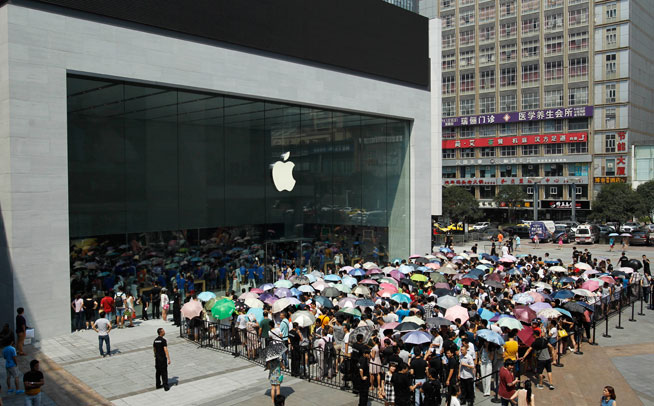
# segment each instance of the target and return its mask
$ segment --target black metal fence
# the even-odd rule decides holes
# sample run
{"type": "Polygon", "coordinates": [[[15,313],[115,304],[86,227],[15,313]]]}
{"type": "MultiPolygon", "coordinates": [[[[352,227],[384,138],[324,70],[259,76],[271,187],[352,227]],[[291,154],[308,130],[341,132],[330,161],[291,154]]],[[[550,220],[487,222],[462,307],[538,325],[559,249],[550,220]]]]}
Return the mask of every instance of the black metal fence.
{"type": "MultiPolygon", "coordinates": [[[[648,287],[650,294],[644,295],[642,287],[634,285],[623,289],[618,289],[611,295],[602,298],[588,307],[593,313],[589,323],[582,314],[576,314],[574,325],[565,337],[559,337],[553,346],[555,350],[554,365],[558,367],[564,366],[561,361],[572,349],[575,354],[582,355],[582,346],[584,341],[591,345],[597,345],[595,338],[597,326],[603,322],[605,329],[604,337],[609,338],[609,318],[617,316],[617,329],[622,329],[622,312],[631,311],[631,321],[635,321],[636,304],[640,303],[640,315],[644,315],[642,307],[646,306],[645,296],[651,301],[650,308],[654,308],[654,287],[648,287]]],[[[356,391],[362,386],[357,384],[358,371],[355,361],[343,353],[327,351],[315,341],[306,345],[293,346],[283,357],[282,366],[284,373],[298,378],[339,389],[356,391]]],[[[187,320],[180,326],[180,335],[204,348],[209,348],[245,358],[254,363],[265,366],[266,346],[272,343],[273,339],[260,337],[257,331],[236,328],[233,323],[204,321],[197,319],[187,320]]],[[[494,362],[491,367],[492,372],[482,376],[481,364],[477,365],[474,383],[477,398],[485,385],[490,385],[493,403],[499,403],[498,389],[499,383],[499,371],[503,362],[494,362]]],[[[370,386],[369,399],[384,402],[382,386],[389,368],[387,364],[370,362],[370,386]]],[[[445,377],[443,368],[437,372],[440,377],[445,377]]],[[[444,399],[448,387],[442,387],[444,399]]]]}

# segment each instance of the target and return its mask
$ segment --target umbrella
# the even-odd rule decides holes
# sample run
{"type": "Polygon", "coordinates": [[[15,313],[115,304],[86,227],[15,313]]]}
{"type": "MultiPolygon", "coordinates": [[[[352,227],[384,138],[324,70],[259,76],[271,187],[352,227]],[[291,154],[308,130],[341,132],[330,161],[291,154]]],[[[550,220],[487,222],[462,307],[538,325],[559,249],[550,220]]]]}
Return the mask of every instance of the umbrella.
{"type": "Polygon", "coordinates": [[[274,313],[278,313],[285,309],[286,308],[292,304],[288,298],[283,298],[276,301],[272,304],[272,312],[274,313]]]}
{"type": "Polygon", "coordinates": [[[426,322],[428,326],[436,327],[453,325],[453,324],[450,320],[440,317],[431,317],[433,318],[428,318],[426,322]]]}
{"type": "Polygon", "coordinates": [[[379,268],[377,264],[373,262],[367,262],[363,264],[362,267],[367,270],[375,268],[379,268]]]}
{"type": "Polygon", "coordinates": [[[350,266],[345,266],[340,268],[340,271],[349,272],[351,270],[355,269],[354,267],[350,266]]]}
{"type": "Polygon", "coordinates": [[[440,269],[439,268],[439,272],[444,273],[442,274],[453,275],[457,273],[457,272],[452,266],[448,264],[440,269]]]}
{"type": "Polygon", "coordinates": [[[528,307],[534,311],[534,312],[538,313],[542,310],[551,308],[552,307],[549,303],[541,302],[537,302],[533,304],[528,307]]]}
{"type": "Polygon", "coordinates": [[[576,295],[587,297],[589,297],[593,296],[593,293],[589,290],[582,288],[580,289],[573,289],[572,292],[576,295]]]}
{"type": "Polygon", "coordinates": [[[549,268],[550,273],[551,272],[558,273],[567,273],[567,269],[561,266],[553,266],[549,268]]]}
{"type": "Polygon", "coordinates": [[[618,271],[623,272],[627,274],[633,273],[634,271],[634,269],[630,267],[620,267],[618,270],[618,271]]]}
{"type": "Polygon", "coordinates": [[[351,292],[357,295],[370,296],[371,294],[370,290],[368,287],[364,286],[358,286],[351,292]]]}
{"type": "Polygon", "coordinates": [[[599,282],[595,281],[586,281],[580,286],[584,289],[586,289],[592,292],[597,291],[595,290],[599,289],[599,282]]]}
{"type": "Polygon", "coordinates": [[[513,300],[515,303],[524,304],[531,304],[535,302],[535,299],[530,295],[526,293],[521,293],[513,296],[513,300]]]}
{"type": "Polygon", "coordinates": [[[642,268],[642,262],[636,259],[631,259],[630,261],[629,259],[628,266],[631,268],[635,270],[640,270],[638,269],[642,268]]]}
{"type": "Polygon", "coordinates": [[[485,284],[490,287],[497,288],[503,288],[504,286],[504,284],[498,281],[494,280],[488,280],[490,281],[486,281],[485,284]]]}
{"type": "Polygon", "coordinates": [[[261,308],[250,308],[247,312],[246,314],[248,315],[253,314],[255,317],[258,323],[262,323],[260,322],[263,321],[264,318],[263,313],[263,309],[261,308]]]}
{"type": "Polygon", "coordinates": [[[390,323],[386,323],[379,329],[383,332],[385,330],[392,330],[396,328],[400,323],[398,322],[388,322],[390,323]]]}
{"type": "Polygon", "coordinates": [[[527,292],[525,292],[529,295],[536,301],[534,302],[542,302],[544,301],[544,297],[543,294],[531,291],[527,292]]]}
{"type": "Polygon", "coordinates": [[[592,266],[586,263],[583,263],[579,262],[574,265],[575,268],[586,271],[587,270],[592,270],[592,266]]]}
{"type": "Polygon", "coordinates": [[[440,264],[432,262],[425,264],[426,267],[434,270],[438,270],[440,268],[440,264]]]}
{"type": "Polygon", "coordinates": [[[519,320],[526,323],[530,323],[537,315],[535,311],[526,306],[516,306],[514,310],[514,314],[518,320],[519,320]]]}
{"type": "Polygon", "coordinates": [[[202,301],[205,302],[206,302],[212,299],[216,298],[216,294],[212,292],[206,291],[204,291],[197,295],[197,298],[202,301]]]}
{"type": "Polygon", "coordinates": [[[359,299],[355,301],[355,306],[360,307],[374,307],[375,305],[375,304],[372,300],[368,299],[359,299]]]}
{"type": "Polygon", "coordinates": [[[486,320],[490,320],[492,318],[496,316],[496,314],[488,309],[482,308],[479,312],[481,318],[486,320]]]}
{"type": "Polygon", "coordinates": [[[379,289],[381,290],[385,290],[392,291],[396,294],[398,290],[397,286],[393,285],[389,283],[382,283],[379,285],[379,289]]]}
{"type": "Polygon", "coordinates": [[[379,285],[380,284],[376,281],[371,279],[365,279],[358,283],[360,284],[377,285],[379,285]]]}
{"type": "Polygon", "coordinates": [[[503,255],[499,260],[499,262],[504,262],[513,263],[517,261],[517,258],[511,255],[503,255]]]}
{"type": "Polygon", "coordinates": [[[470,304],[474,303],[474,299],[472,299],[469,295],[465,295],[461,294],[455,297],[457,299],[459,303],[464,304],[470,304]]]}
{"type": "Polygon", "coordinates": [[[447,282],[447,278],[442,274],[438,273],[433,273],[431,274],[430,275],[430,279],[435,283],[443,283],[447,282]]]}
{"type": "Polygon", "coordinates": [[[390,298],[392,295],[397,293],[397,289],[395,290],[381,290],[377,292],[377,295],[380,297],[386,298],[390,298]]]}
{"type": "Polygon", "coordinates": [[[552,296],[553,299],[569,299],[573,297],[574,297],[574,292],[573,294],[571,290],[566,290],[560,290],[554,293],[552,296]]]}
{"type": "Polygon", "coordinates": [[[499,345],[497,346],[502,346],[504,345],[504,341],[502,337],[500,335],[493,331],[489,329],[482,329],[477,331],[477,336],[487,341],[499,345]]]}
{"type": "Polygon", "coordinates": [[[456,297],[450,296],[442,296],[437,299],[437,306],[442,308],[444,309],[448,309],[453,307],[459,305],[459,301],[456,297]]]}
{"type": "MultiPolygon", "coordinates": [[[[278,281],[274,283],[274,286],[278,288],[288,288],[290,289],[293,285],[291,281],[287,280],[278,280],[278,281]]],[[[264,290],[266,290],[265,288],[264,290]]]]}
{"type": "Polygon", "coordinates": [[[403,320],[404,323],[408,322],[415,323],[419,325],[425,324],[425,321],[419,317],[417,316],[407,316],[409,317],[405,317],[403,320]]]}
{"type": "Polygon", "coordinates": [[[619,235],[622,237],[631,237],[633,236],[629,233],[623,233],[619,235]]]}
{"type": "Polygon", "coordinates": [[[250,297],[250,298],[245,299],[245,305],[246,305],[251,308],[263,308],[264,303],[258,299],[250,297]]]}
{"type": "Polygon", "coordinates": [[[402,322],[394,329],[397,331],[401,331],[399,332],[406,331],[413,331],[418,330],[420,326],[416,323],[410,322],[402,322]]]}
{"type": "Polygon", "coordinates": [[[518,338],[527,346],[531,346],[531,345],[535,340],[533,333],[534,330],[531,327],[527,326],[526,327],[519,331],[518,334],[518,338]]]}
{"type": "Polygon", "coordinates": [[[617,233],[611,233],[607,235],[610,237],[616,237],[620,235],[617,233]]]}
{"type": "Polygon", "coordinates": [[[399,280],[404,278],[404,274],[397,270],[393,270],[395,271],[391,271],[389,275],[394,279],[399,281],[399,280]]]}
{"type": "Polygon", "coordinates": [[[347,307],[348,308],[344,308],[338,311],[338,313],[350,315],[356,317],[361,317],[361,311],[355,308],[347,307]]]}
{"type": "Polygon", "coordinates": [[[510,317],[503,317],[496,323],[500,327],[505,327],[509,329],[510,330],[517,329],[522,331],[523,327],[522,323],[518,320],[514,318],[510,317]]]}
{"type": "Polygon", "coordinates": [[[287,347],[283,343],[279,341],[274,341],[269,344],[265,347],[266,357],[266,362],[279,358],[288,351],[287,347]]]}
{"type": "Polygon", "coordinates": [[[299,287],[298,290],[305,293],[314,293],[315,291],[316,290],[312,287],[308,285],[303,285],[299,287]]]}
{"type": "MultiPolygon", "coordinates": [[[[354,276],[364,276],[366,275],[366,271],[363,269],[357,268],[359,269],[354,269],[348,272],[349,275],[354,276]]],[[[326,280],[330,280],[332,279],[327,279],[326,277],[326,280]]]]}
{"type": "Polygon", "coordinates": [[[555,308],[553,309],[564,315],[568,317],[572,318],[572,314],[567,310],[562,308],[555,308]]]}
{"type": "Polygon", "coordinates": [[[291,317],[291,322],[296,323],[301,327],[308,327],[312,325],[316,322],[315,316],[311,313],[307,311],[296,311],[291,317]]]}
{"type": "Polygon", "coordinates": [[[329,274],[331,275],[327,275],[324,279],[325,281],[334,282],[339,282],[341,281],[341,277],[337,275],[333,274],[329,274]]]}
{"type": "Polygon", "coordinates": [[[411,280],[418,282],[427,282],[428,279],[427,276],[426,276],[422,274],[415,274],[411,276],[411,280]]]}
{"type": "Polygon", "coordinates": [[[328,287],[323,290],[322,295],[328,297],[336,297],[340,296],[341,292],[337,289],[334,287],[328,287]]]}
{"type": "Polygon", "coordinates": [[[275,285],[274,285],[270,283],[267,283],[260,286],[259,285],[259,289],[266,291],[271,290],[275,288],[275,285]]]}
{"type": "Polygon", "coordinates": [[[339,283],[334,286],[337,290],[346,294],[351,292],[351,288],[347,285],[345,285],[341,283],[339,283]]]}
{"type": "Polygon", "coordinates": [[[343,298],[338,301],[338,306],[341,308],[352,308],[356,307],[355,302],[356,304],[357,298],[353,297],[345,297],[347,298],[343,298]]]}
{"type": "Polygon", "coordinates": [[[235,304],[232,300],[226,299],[221,299],[219,302],[218,300],[211,310],[212,315],[217,319],[221,320],[225,319],[229,317],[233,314],[236,309],[235,304]]]}
{"type": "Polygon", "coordinates": [[[557,318],[561,316],[562,314],[561,312],[553,308],[549,308],[541,310],[538,313],[538,317],[548,319],[557,318]]]}
{"type": "Polygon", "coordinates": [[[358,342],[356,337],[361,334],[363,337],[363,343],[365,343],[369,340],[372,335],[373,331],[373,329],[368,326],[360,326],[353,329],[350,334],[350,344],[358,342]]]}
{"type": "Polygon", "coordinates": [[[327,288],[330,285],[328,285],[322,280],[317,280],[316,282],[312,283],[312,285],[311,286],[317,290],[321,291],[327,288]]]}
{"type": "Polygon", "coordinates": [[[574,313],[583,314],[587,309],[579,303],[577,302],[568,302],[563,305],[563,308],[567,310],[571,313],[574,313]]]}
{"type": "Polygon", "coordinates": [[[204,309],[207,311],[211,311],[211,309],[215,304],[217,300],[214,298],[215,299],[211,299],[204,304],[204,309]]]}
{"type": "Polygon", "coordinates": [[[549,289],[550,291],[552,290],[552,286],[551,285],[544,282],[542,282],[538,281],[540,282],[536,282],[532,285],[538,288],[545,289],[549,289]]]}
{"type": "Polygon", "coordinates": [[[191,319],[200,315],[203,309],[202,305],[199,301],[195,300],[191,300],[184,304],[181,309],[181,314],[186,318],[191,319]]]}
{"type": "Polygon", "coordinates": [[[258,288],[252,288],[250,291],[250,292],[260,294],[264,293],[264,291],[262,289],[258,288]]]}
{"type": "Polygon", "coordinates": [[[399,303],[409,303],[411,302],[411,298],[408,295],[400,293],[395,293],[389,298],[392,300],[399,303]]]}
{"type": "Polygon", "coordinates": [[[380,269],[378,268],[374,268],[369,270],[366,272],[366,275],[370,275],[381,274],[384,272],[380,269]]]}
{"type": "Polygon", "coordinates": [[[466,322],[469,318],[468,310],[458,305],[449,308],[446,312],[444,317],[449,320],[454,322],[458,318],[462,324],[466,322]]]}
{"type": "Polygon", "coordinates": [[[316,303],[320,304],[323,307],[328,308],[332,308],[334,307],[333,302],[329,298],[322,296],[316,296],[314,299],[316,303]]]}
{"type": "Polygon", "coordinates": [[[419,345],[429,343],[433,340],[433,336],[427,332],[421,331],[412,331],[403,336],[402,341],[406,344],[410,344],[419,345]]]}
{"type": "Polygon", "coordinates": [[[566,276],[559,279],[560,284],[561,283],[575,283],[576,281],[575,279],[571,277],[566,276]]]}
{"type": "Polygon", "coordinates": [[[287,288],[279,288],[275,289],[274,295],[279,298],[283,298],[293,296],[291,290],[287,288]]]}

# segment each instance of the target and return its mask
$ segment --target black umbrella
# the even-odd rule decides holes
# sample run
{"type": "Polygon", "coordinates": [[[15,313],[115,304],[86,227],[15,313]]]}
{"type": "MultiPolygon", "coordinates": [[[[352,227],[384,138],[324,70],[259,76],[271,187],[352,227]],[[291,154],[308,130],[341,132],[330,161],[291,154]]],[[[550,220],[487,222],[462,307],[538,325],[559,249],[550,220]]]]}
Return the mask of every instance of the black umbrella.
{"type": "Polygon", "coordinates": [[[412,322],[403,322],[398,325],[395,329],[397,331],[413,331],[418,330],[420,326],[416,323],[412,322]]]}
{"type": "Polygon", "coordinates": [[[451,290],[443,288],[435,288],[433,292],[436,296],[440,297],[450,295],[450,296],[454,296],[454,294],[451,290]]]}
{"type": "Polygon", "coordinates": [[[493,280],[489,280],[491,281],[486,281],[485,284],[486,285],[490,287],[497,288],[503,288],[504,286],[504,284],[500,282],[493,280]]]}
{"type": "Polygon", "coordinates": [[[419,257],[414,259],[414,262],[418,264],[424,264],[429,263],[429,260],[423,257],[419,257]]]}
{"type": "Polygon", "coordinates": [[[427,318],[426,323],[428,326],[433,327],[448,326],[453,325],[453,324],[450,320],[440,317],[434,317],[430,318],[427,318]]]}
{"type": "Polygon", "coordinates": [[[350,344],[356,343],[357,341],[356,337],[360,334],[363,335],[363,343],[367,343],[367,342],[370,338],[372,336],[373,330],[371,327],[367,326],[359,326],[361,327],[357,327],[350,332],[350,341],[349,339],[350,344]]]}
{"type": "Polygon", "coordinates": [[[635,270],[642,268],[642,262],[636,259],[632,259],[628,261],[628,265],[626,266],[630,267],[635,270]]]}
{"type": "Polygon", "coordinates": [[[572,313],[576,313],[583,314],[586,310],[586,308],[579,303],[577,302],[568,302],[563,305],[563,308],[571,312],[572,313]]]}

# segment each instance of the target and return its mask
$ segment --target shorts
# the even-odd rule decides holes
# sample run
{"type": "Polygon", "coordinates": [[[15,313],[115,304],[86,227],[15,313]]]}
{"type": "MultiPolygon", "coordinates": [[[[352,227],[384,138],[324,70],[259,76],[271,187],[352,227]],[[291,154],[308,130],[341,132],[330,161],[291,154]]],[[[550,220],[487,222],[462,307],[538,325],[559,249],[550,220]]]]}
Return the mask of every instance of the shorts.
{"type": "Polygon", "coordinates": [[[551,359],[544,361],[538,360],[537,363],[537,372],[538,374],[542,374],[544,369],[545,370],[549,373],[551,373],[552,369],[552,360],[551,359]]]}
{"type": "Polygon", "coordinates": [[[163,310],[168,310],[169,308],[169,304],[165,304],[164,306],[163,304],[163,310]]]}
{"type": "Polygon", "coordinates": [[[14,377],[14,378],[18,378],[19,376],[19,372],[17,366],[13,366],[13,367],[6,368],[6,372],[7,378],[14,377]]]}
{"type": "Polygon", "coordinates": [[[125,308],[124,307],[120,308],[118,307],[115,309],[116,317],[121,317],[123,316],[125,312],[125,308]]]}

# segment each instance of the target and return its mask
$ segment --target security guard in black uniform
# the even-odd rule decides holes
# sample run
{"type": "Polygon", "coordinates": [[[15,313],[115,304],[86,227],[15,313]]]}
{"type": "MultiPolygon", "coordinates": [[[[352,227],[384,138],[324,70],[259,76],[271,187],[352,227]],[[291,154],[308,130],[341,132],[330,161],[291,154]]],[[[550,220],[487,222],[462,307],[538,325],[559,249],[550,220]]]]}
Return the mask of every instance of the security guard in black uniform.
{"type": "Polygon", "coordinates": [[[158,337],[154,340],[153,347],[155,360],[156,378],[156,389],[163,387],[165,391],[169,391],[167,366],[171,363],[166,340],[164,337],[166,331],[162,328],[157,328],[158,337]]]}

